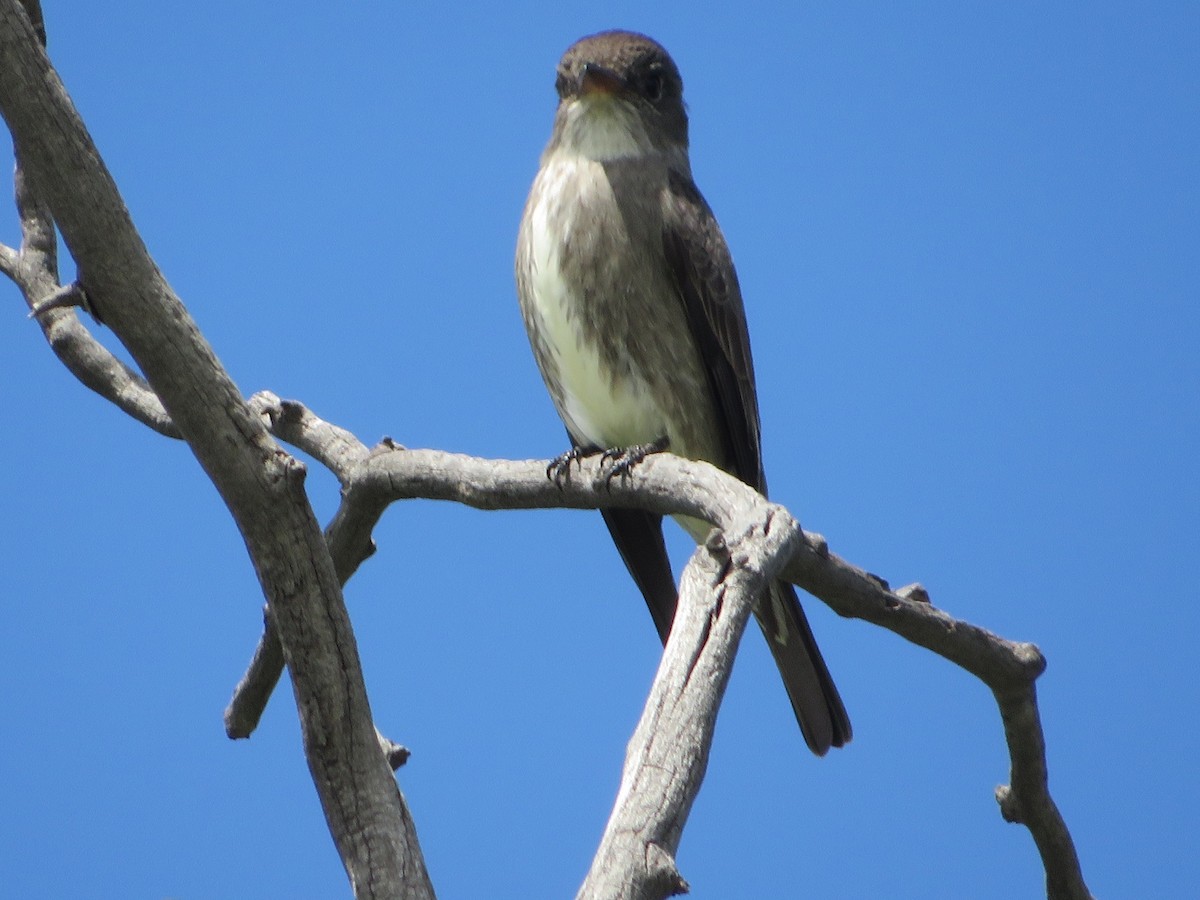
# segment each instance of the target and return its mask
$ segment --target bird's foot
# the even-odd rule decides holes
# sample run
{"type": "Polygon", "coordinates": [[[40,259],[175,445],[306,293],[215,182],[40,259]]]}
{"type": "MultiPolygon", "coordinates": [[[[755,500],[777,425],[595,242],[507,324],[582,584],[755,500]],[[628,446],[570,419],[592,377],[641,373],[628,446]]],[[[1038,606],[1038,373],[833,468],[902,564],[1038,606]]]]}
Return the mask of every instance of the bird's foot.
{"type": "Polygon", "coordinates": [[[564,483],[570,480],[570,470],[572,464],[579,465],[582,460],[599,452],[598,450],[574,447],[554,459],[547,465],[546,472],[548,478],[561,490],[564,483]]]}
{"type": "Polygon", "coordinates": [[[665,436],[654,441],[621,448],[612,448],[604,450],[601,456],[601,464],[602,470],[607,463],[609,468],[605,474],[605,488],[610,488],[612,482],[615,478],[628,476],[632,469],[650,455],[668,450],[670,440],[665,436]]]}

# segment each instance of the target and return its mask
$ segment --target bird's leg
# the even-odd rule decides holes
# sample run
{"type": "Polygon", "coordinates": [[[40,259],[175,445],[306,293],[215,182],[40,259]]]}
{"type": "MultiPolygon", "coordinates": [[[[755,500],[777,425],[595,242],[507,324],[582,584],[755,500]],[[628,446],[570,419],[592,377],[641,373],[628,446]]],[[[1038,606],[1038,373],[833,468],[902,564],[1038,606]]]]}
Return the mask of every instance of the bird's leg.
{"type": "Polygon", "coordinates": [[[564,481],[570,481],[570,468],[573,463],[579,465],[582,459],[598,454],[601,450],[593,448],[591,449],[574,447],[552,460],[547,466],[546,471],[547,476],[561,490],[564,481]]]}
{"type": "Polygon", "coordinates": [[[608,487],[614,478],[627,476],[635,466],[644,460],[647,456],[667,450],[670,442],[668,437],[664,436],[654,441],[621,448],[611,448],[604,450],[601,456],[601,468],[607,463],[612,463],[605,476],[605,483],[608,487]]]}

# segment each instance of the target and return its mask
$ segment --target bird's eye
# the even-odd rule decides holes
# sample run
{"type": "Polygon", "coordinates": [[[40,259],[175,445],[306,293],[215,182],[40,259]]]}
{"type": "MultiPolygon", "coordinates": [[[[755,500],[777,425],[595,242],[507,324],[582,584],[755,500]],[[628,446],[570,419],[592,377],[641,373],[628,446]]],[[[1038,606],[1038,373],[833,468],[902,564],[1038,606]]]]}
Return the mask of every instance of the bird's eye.
{"type": "Polygon", "coordinates": [[[642,84],[642,91],[645,97],[652,102],[657,102],[662,98],[665,84],[663,73],[654,69],[644,77],[642,84]]]}

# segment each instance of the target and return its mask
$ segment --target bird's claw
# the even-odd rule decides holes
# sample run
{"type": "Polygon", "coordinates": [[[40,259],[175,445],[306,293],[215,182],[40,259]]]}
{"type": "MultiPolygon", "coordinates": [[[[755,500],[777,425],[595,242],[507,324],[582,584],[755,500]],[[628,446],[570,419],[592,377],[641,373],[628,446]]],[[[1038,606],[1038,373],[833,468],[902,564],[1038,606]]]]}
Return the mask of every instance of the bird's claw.
{"type": "Polygon", "coordinates": [[[570,470],[572,464],[579,465],[584,458],[597,452],[574,447],[552,460],[546,467],[547,478],[552,481],[561,490],[564,483],[570,481],[570,470]]]}
{"type": "Polygon", "coordinates": [[[647,457],[666,450],[669,445],[669,439],[664,437],[654,441],[621,448],[608,448],[601,453],[601,466],[610,465],[604,475],[604,482],[606,489],[611,490],[611,483],[615,478],[628,476],[633,469],[647,457]]]}

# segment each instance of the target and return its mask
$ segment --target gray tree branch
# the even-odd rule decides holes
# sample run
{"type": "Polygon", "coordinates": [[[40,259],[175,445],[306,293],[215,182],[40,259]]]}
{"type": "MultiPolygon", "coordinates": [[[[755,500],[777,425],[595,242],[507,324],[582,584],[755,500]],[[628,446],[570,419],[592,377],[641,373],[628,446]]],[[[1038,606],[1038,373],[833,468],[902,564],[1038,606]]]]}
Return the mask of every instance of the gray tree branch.
{"type": "MultiPolygon", "coordinates": [[[[158,432],[174,437],[178,436],[159,400],[141,376],[127,367],[92,336],[71,309],[53,309],[37,317],[46,339],[62,363],[86,386],[105,397],[129,414],[158,432]]],[[[23,161],[23,148],[14,136],[15,171],[14,178],[15,202],[21,227],[22,243],[19,250],[7,247],[0,248],[0,269],[18,285],[30,310],[62,290],[58,280],[57,245],[53,218],[44,198],[31,184],[31,176],[23,161]]],[[[21,5],[25,10],[40,46],[44,48],[46,40],[40,4],[35,0],[25,0],[21,5]]]]}
{"type": "MultiPolygon", "coordinates": [[[[37,220],[57,224],[81,274],[80,282],[92,304],[135,359],[152,391],[224,499],[245,540],[280,636],[292,677],[308,762],[332,833],[357,897],[432,897],[411,821],[373,727],[354,640],[334,568],[304,492],[304,466],[282,451],[241,396],[150,257],[105,166],[48,59],[26,11],[16,0],[0,0],[0,110],[11,132],[22,172],[44,209],[37,220]]],[[[58,309],[48,315],[72,315],[58,309]]]]}
{"type": "MultiPolygon", "coordinates": [[[[786,561],[781,575],[828,605],[842,616],[866,620],[938,654],[979,678],[994,692],[1004,723],[1011,761],[1010,785],[997,790],[1005,819],[1027,825],[1035,840],[1047,875],[1047,896],[1055,900],[1087,900],[1089,896],[1070,834],[1049,793],[1043,734],[1036,702],[1035,682],[1045,668],[1045,659],[1034,644],[1011,641],[935,608],[919,584],[892,591],[884,580],[831,554],[823,536],[807,533],[786,561]]],[[[727,527],[736,507],[750,503],[746,495],[758,496],[741,482],[711,466],[659,453],[642,463],[630,477],[608,482],[597,460],[583,460],[571,479],[558,487],[546,477],[546,462],[486,460],[429,450],[408,450],[385,444],[345,467],[345,456],[334,470],[343,485],[343,502],[337,518],[357,524],[355,565],[363,560],[362,548],[372,547],[368,528],[391,502],[415,498],[447,500],[485,509],[640,507],[664,514],[685,514],[727,527]]],[[[310,443],[321,430],[310,413],[291,415],[308,423],[302,439],[310,443]]],[[[326,534],[336,538],[336,519],[326,534]]],[[[309,443],[305,451],[320,456],[309,443]]],[[[236,695],[231,708],[242,702],[236,695]]]]}
{"type": "MultiPolygon", "coordinates": [[[[50,347],[67,369],[84,385],[112,402],[128,414],[159,433],[172,437],[179,437],[159,399],[143,378],[118,359],[93,337],[72,308],[50,308],[35,316],[50,347]]],[[[49,298],[60,296],[65,289],[58,282],[57,245],[53,219],[45,203],[31,185],[27,167],[22,164],[22,147],[15,141],[16,168],[14,177],[15,199],[22,235],[21,249],[3,248],[3,270],[19,288],[30,310],[36,310],[49,298]]],[[[70,288],[79,291],[78,284],[70,288]]]]}
{"type": "Polygon", "coordinates": [[[705,771],[719,707],[730,675],[739,642],[755,603],[803,538],[798,524],[780,508],[771,506],[762,497],[744,497],[734,514],[697,549],[682,575],[677,615],[642,716],[629,745],[619,792],[593,864],[577,897],[581,900],[660,898],[684,892],[689,888],[673,862],[681,834],[705,771]]]}
{"type": "Polygon", "coordinates": [[[684,574],[679,615],[639,728],[630,744],[622,786],[603,843],[579,896],[662,897],[686,888],[672,858],[703,774],[712,727],[734,650],[760,585],[780,573],[847,617],[864,618],[941,655],[985,681],[997,698],[1011,755],[1010,785],[996,790],[1002,814],[1029,827],[1042,856],[1050,898],[1088,898],[1070,835],[1048,792],[1044,744],[1034,684],[1046,664],[1035,646],[1006,640],[934,608],[918,585],[892,592],[884,581],[832,555],[819,535],[804,535],[783,511],[714,467],[663,455],[648,460],[631,476],[608,483],[598,462],[587,461],[560,487],[546,479],[545,462],[484,460],[433,451],[404,450],[387,441],[373,450],[299,405],[263,393],[245,403],[149,257],[103,164],[44,55],[29,18],[41,23],[36,4],[0,0],[0,108],[12,132],[17,153],[16,200],[22,228],[22,248],[0,248],[0,269],[20,287],[29,306],[65,293],[58,283],[54,223],[58,224],[82,275],[77,286],[129,350],[146,378],[126,367],[93,338],[72,308],[48,308],[37,317],[50,346],[80,381],[156,431],[185,439],[224,498],[246,540],[268,602],[264,639],[226,714],[230,736],[250,734],[286,662],[291,670],[309,761],[333,835],[358,896],[432,896],[410,819],[387,765],[402,762],[406,752],[375,733],[340,586],[375,549],[370,533],[390,502],[411,498],[444,499],[486,509],[630,506],[703,518],[720,526],[724,537],[698,549],[684,574]],[[305,451],[334,472],[343,485],[342,505],[322,537],[303,490],[303,467],[272,441],[271,434],[305,451]]]}

